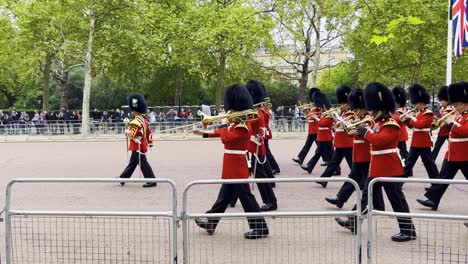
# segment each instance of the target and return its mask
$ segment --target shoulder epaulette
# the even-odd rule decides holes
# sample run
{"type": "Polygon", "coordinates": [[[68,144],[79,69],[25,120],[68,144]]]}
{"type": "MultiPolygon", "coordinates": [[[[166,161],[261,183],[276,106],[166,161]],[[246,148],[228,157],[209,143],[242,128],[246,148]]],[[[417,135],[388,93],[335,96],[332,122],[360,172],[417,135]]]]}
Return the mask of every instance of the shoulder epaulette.
{"type": "Polygon", "coordinates": [[[396,127],[400,128],[400,125],[393,119],[389,119],[389,120],[383,123],[382,127],[387,126],[398,126],[396,127]]]}
{"type": "Polygon", "coordinates": [[[423,114],[433,114],[433,113],[430,109],[426,109],[423,114]]]}
{"type": "Polygon", "coordinates": [[[140,128],[143,126],[142,122],[136,118],[134,119],[129,123],[132,127],[132,125],[137,127],[140,128]]]}
{"type": "Polygon", "coordinates": [[[248,132],[249,130],[249,129],[245,123],[241,123],[237,124],[234,128],[243,128],[247,130],[248,132]]]}

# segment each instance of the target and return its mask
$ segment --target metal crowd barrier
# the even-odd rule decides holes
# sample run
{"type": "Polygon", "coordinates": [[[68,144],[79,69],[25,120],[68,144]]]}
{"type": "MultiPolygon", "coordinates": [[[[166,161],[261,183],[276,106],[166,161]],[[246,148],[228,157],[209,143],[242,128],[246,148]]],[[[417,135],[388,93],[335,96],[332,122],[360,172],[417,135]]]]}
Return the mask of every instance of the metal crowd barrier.
{"type": "Polygon", "coordinates": [[[177,199],[175,183],[168,179],[106,179],[84,178],[82,179],[17,179],[10,182],[7,187],[6,194],[5,219],[6,251],[6,263],[31,264],[70,263],[177,263],[177,199]],[[23,183],[41,184],[48,183],[62,183],[67,184],[80,183],[99,184],[120,182],[133,183],[154,182],[168,184],[172,191],[172,210],[167,212],[159,211],[138,212],[116,211],[42,211],[16,210],[11,208],[12,200],[12,186],[23,183]]]}
{"type": "Polygon", "coordinates": [[[368,189],[368,206],[369,210],[368,215],[368,250],[367,255],[369,264],[378,263],[395,263],[395,256],[400,259],[399,263],[411,263],[415,264],[430,263],[468,263],[468,230],[464,223],[468,220],[468,214],[464,215],[437,214],[419,213],[400,213],[374,210],[372,198],[374,190],[374,185],[379,182],[407,183],[423,183],[438,184],[461,185],[468,185],[468,180],[415,179],[401,178],[376,178],[370,182],[368,189]],[[396,217],[408,217],[412,218],[417,234],[417,238],[410,242],[400,243],[400,244],[390,241],[389,236],[395,233],[396,217]]]}
{"type": "MultiPolygon", "coordinates": [[[[356,236],[344,230],[334,222],[334,217],[361,216],[361,192],[357,183],[347,178],[331,178],[327,179],[315,178],[283,178],[279,179],[218,180],[202,180],[189,183],[184,189],[181,219],[183,231],[183,252],[184,264],[264,263],[275,264],[283,264],[292,263],[296,264],[319,263],[361,263],[361,221],[358,221],[356,236]],[[345,182],[351,183],[356,190],[356,197],[357,211],[314,211],[242,213],[225,213],[217,214],[195,213],[188,209],[188,193],[194,186],[248,183],[270,183],[268,182],[285,183],[345,182]],[[263,217],[267,222],[269,230],[269,236],[263,239],[255,240],[245,240],[242,233],[248,230],[247,217],[258,218],[263,217]],[[210,237],[205,230],[195,226],[194,220],[215,217],[221,219],[214,234],[210,237]]],[[[212,197],[206,204],[210,204],[214,201],[212,197]]]]}

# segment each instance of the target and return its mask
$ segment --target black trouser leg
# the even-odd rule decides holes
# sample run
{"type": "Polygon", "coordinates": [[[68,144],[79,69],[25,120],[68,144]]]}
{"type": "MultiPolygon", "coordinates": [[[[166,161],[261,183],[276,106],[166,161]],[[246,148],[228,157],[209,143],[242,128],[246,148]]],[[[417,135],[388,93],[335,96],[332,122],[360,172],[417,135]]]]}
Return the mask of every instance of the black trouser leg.
{"type": "MultiPolygon", "coordinates": [[[[468,178],[468,161],[460,162],[449,162],[448,160],[444,159],[440,173],[440,179],[446,180],[450,180],[454,178],[459,169],[461,170],[467,180],[468,178]]],[[[449,185],[447,184],[432,184],[431,188],[424,194],[428,199],[432,201],[438,206],[442,197],[447,189],[449,185]]]]}
{"type": "MultiPolygon", "coordinates": [[[[260,212],[260,209],[255,197],[250,190],[249,184],[236,184],[236,193],[240,201],[245,212],[260,212]]],[[[251,217],[247,218],[249,225],[250,229],[257,229],[266,230],[268,229],[266,221],[263,217],[251,217]]]]}
{"type": "MultiPolygon", "coordinates": [[[[223,184],[220,189],[217,199],[213,205],[211,209],[206,212],[207,214],[212,213],[224,213],[229,203],[232,199],[236,192],[235,190],[235,186],[232,184],[223,184]]],[[[215,217],[211,217],[207,219],[209,220],[208,221],[213,224],[213,229],[215,229],[220,219],[220,218],[215,217]]]]}
{"type": "Polygon", "coordinates": [[[297,156],[301,162],[303,162],[311,148],[313,144],[317,137],[317,134],[309,134],[307,137],[307,139],[304,146],[303,147],[300,152],[297,156]]]}
{"type": "MultiPolygon", "coordinates": [[[[353,163],[349,177],[351,179],[357,182],[361,191],[364,189],[367,181],[369,170],[369,162],[364,162],[362,163],[353,163]]],[[[354,191],[355,191],[355,188],[351,183],[345,182],[339,191],[337,195],[337,199],[342,203],[346,203],[351,196],[354,191]]]]}
{"type": "Polygon", "coordinates": [[[144,178],[155,178],[154,172],[153,172],[152,168],[147,160],[146,155],[141,154],[141,168],[144,178]]]}
{"type": "Polygon", "coordinates": [[[398,147],[400,155],[403,160],[406,160],[408,156],[408,153],[406,141],[401,141],[399,142],[398,143],[398,147]]]}
{"type": "Polygon", "coordinates": [[[404,170],[405,174],[405,177],[412,177],[413,175],[413,168],[416,162],[419,157],[420,153],[419,152],[419,148],[415,148],[411,147],[407,158],[406,161],[404,170]]]}
{"type": "MultiPolygon", "coordinates": [[[[386,193],[394,212],[403,213],[410,213],[409,207],[404,194],[402,191],[402,184],[398,183],[382,182],[382,185],[386,193]]],[[[400,230],[401,233],[412,236],[415,235],[415,226],[414,226],[411,218],[407,217],[397,217],[397,219],[400,230]]]]}
{"type": "Polygon", "coordinates": [[[321,176],[322,177],[331,177],[336,170],[340,165],[344,157],[347,161],[351,169],[352,165],[352,148],[336,148],[334,153],[333,154],[331,161],[329,162],[327,167],[321,176]]]}
{"type": "Polygon", "coordinates": [[[441,148],[446,140],[448,139],[448,136],[438,136],[432,151],[432,159],[435,161],[437,158],[441,148]]]}
{"type": "MultiPolygon", "coordinates": [[[[263,203],[268,204],[276,204],[277,200],[273,190],[272,187],[271,183],[257,183],[258,188],[262,198],[263,203]]],[[[252,160],[252,164],[251,169],[256,171],[253,173],[255,173],[254,177],[257,178],[269,178],[268,174],[264,165],[265,164],[261,164],[253,155],[251,162],[252,160]]],[[[262,162],[266,161],[265,160],[265,156],[258,156],[258,159],[262,162]]]]}
{"type": "Polygon", "coordinates": [[[421,148],[420,151],[420,155],[424,166],[426,170],[429,177],[429,178],[434,179],[440,178],[439,177],[439,171],[436,165],[434,160],[432,158],[431,148],[421,148]]]}
{"type": "Polygon", "coordinates": [[[132,151],[132,152],[129,163],[120,176],[120,178],[130,178],[132,175],[135,169],[138,165],[139,157],[139,153],[135,151],[132,151]]]}
{"type": "Polygon", "coordinates": [[[275,172],[280,172],[280,169],[278,164],[276,160],[273,155],[269,146],[269,140],[265,140],[265,144],[267,157],[269,163],[270,163],[272,170],[277,171],[275,172]]]}
{"type": "Polygon", "coordinates": [[[314,155],[309,161],[307,164],[307,168],[308,167],[310,171],[312,171],[320,158],[321,157],[326,162],[330,161],[331,158],[333,154],[333,149],[332,142],[330,141],[317,141],[317,148],[314,155]]]}

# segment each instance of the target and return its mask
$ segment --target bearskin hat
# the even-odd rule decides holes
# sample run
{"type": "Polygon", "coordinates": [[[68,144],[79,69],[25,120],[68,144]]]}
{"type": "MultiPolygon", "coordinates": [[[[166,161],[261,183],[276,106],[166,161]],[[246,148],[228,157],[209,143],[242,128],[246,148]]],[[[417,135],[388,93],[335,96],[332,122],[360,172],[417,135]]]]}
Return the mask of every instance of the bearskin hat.
{"type": "Polygon", "coordinates": [[[259,81],[253,80],[251,80],[247,82],[246,87],[247,89],[250,93],[252,97],[254,105],[255,104],[261,103],[265,101],[266,91],[266,90],[263,84],[259,81]]]}
{"type": "Polygon", "coordinates": [[[464,82],[453,83],[449,85],[448,90],[448,95],[449,103],[453,104],[454,103],[459,102],[468,103],[468,82],[464,82]]]}
{"type": "Polygon", "coordinates": [[[348,102],[352,110],[357,109],[364,109],[365,107],[365,105],[363,95],[363,90],[361,89],[353,89],[350,93],[348,97],[348,102]]]}
{"type": "Polygon", "coordinates": [[[224,98],[224,109],[227,111],[241,111],[251,109],[253,108],[253,104],[252,97],[247,89],[243,86],[238,84],[233,85],[229,86],[225,89],[224,98]]]}
{"type": "Polygon", "coordinates": [[[372,111],[382,111],[395,112],[395,99],[393,93],[386,86],[382,84],[377,82],[372,83],[368,84],[364,91],[364,100],[367,110],[372,111]]]}
{"type": "Polygon", "coordinates": [[[314,93],[313,94],[313,103],[314,103],[316,107],[326,108],[327,109],[331,108],[331,102],[327,95],[319,91],[318,91],[314,93]]]}
{"type": "Polygon", "coordinates": [[[128,98],[128,105],[130,109],[130,111],[134,111],[142,114],[146,113],[147,109],[147,105],[145,99],[142,94],[136,93],[132,93],[128,98]]]}
{"type": "Polygon", "coordinates": [[[314,88],[309,89],[309,94],[308,98],[310,102],[313,102],[313,95],[315,92],[319,92],[321,90],[319,89],[314,87],[314,88]]]}
{"type": "Polygon", "coordinates": [[[342,85],[336,91],[336,96],[339,104],[343,104],[348,103],[348,98],[350,91],[351,93],[352,88],[348,87],[350,86],[342,85]]]}
{"type": "Polygon", "coordinates": [[[429,94],[423,86],[419,84],[414,84],[409,88],[410,100],[413,105],[418,103],[422,103],[429,104],[430,102],[430,98],[431,98],[429,94]]]}
{"type": "Polygon", "coordinates": [[[395,98],[396,103],[401,107],[403,107],[406,105],[407,97],[406,91],[405,91],[403,87],[399,86],[397,86],[393,88],[392,92],[395,98]]]}
{"type": "Polygon", "coordinates": [[[438,100],[441,101],[448,101],[448,86],[442,86],[439,90],[437,96],[438,100]]]}

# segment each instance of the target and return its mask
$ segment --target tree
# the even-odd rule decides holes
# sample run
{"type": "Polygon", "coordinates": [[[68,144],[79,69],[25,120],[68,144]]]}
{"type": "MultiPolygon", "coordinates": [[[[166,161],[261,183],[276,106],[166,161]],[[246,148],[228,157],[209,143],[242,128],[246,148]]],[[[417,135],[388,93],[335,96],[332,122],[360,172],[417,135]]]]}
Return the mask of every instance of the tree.
{"type": "MultiPolygon", "coordinates": [[[[384,0],[366,1],[357,1],[355,28],[347,33],[344,41],[345,45],[352,53],[354,57],[352,64],[357,71],[361,85],[377,80],[392,85],[419,82],[429,87],[434,82],[438,84],[444,83],[445,77],[447,32],[447,1],[440,0],[434,1],[425,1],[421,0],[411,1],[384,0]]],[[[454,62],[454,80],[466,77],[468,67],[466,58],[454,62]]]]}
{"type": "Polygon", "coordinates": [[[319,71],[330,67],[330,65],[321,65],[321,55],[327,49],[335,48],[338,46],[342,30],[346,30],[351,11],[351,1],[343,0],[322,0],[318,1],[302,0],[296,1],[276,1],[269,5],[264,7],[269,13],[277,24],[274,34],[277,41],[270,50],[273,55],[278,57],[293,69],[291,72],[282,71],[277,69],[278,63],[267,67],[270,70],[288,80],[298,81],[300,86],[299,95],[302,101],[306,99],[309,86],[315,86],[319,71]]]}
{"type": "Polygon", "coordinates": [[[193,31],[192,38],[192,42],[195,53],[191,59],[200,65],[204,70],[207,77],[212,76],[216,79],[215,90],[215,100],[218,110],[221,104],[223,94],[223,90],[230,72],[240,69],[245,69],[241,66],[253,60],[253,54],[262,44],[271,42],[271,36],[269,33],[273,26],[269,17],[257,10],[249,1],[233,0],[220,0],[216,1],[204,1],[196,3],[192,5],[184,25],[185,25],[193,31]]]}

